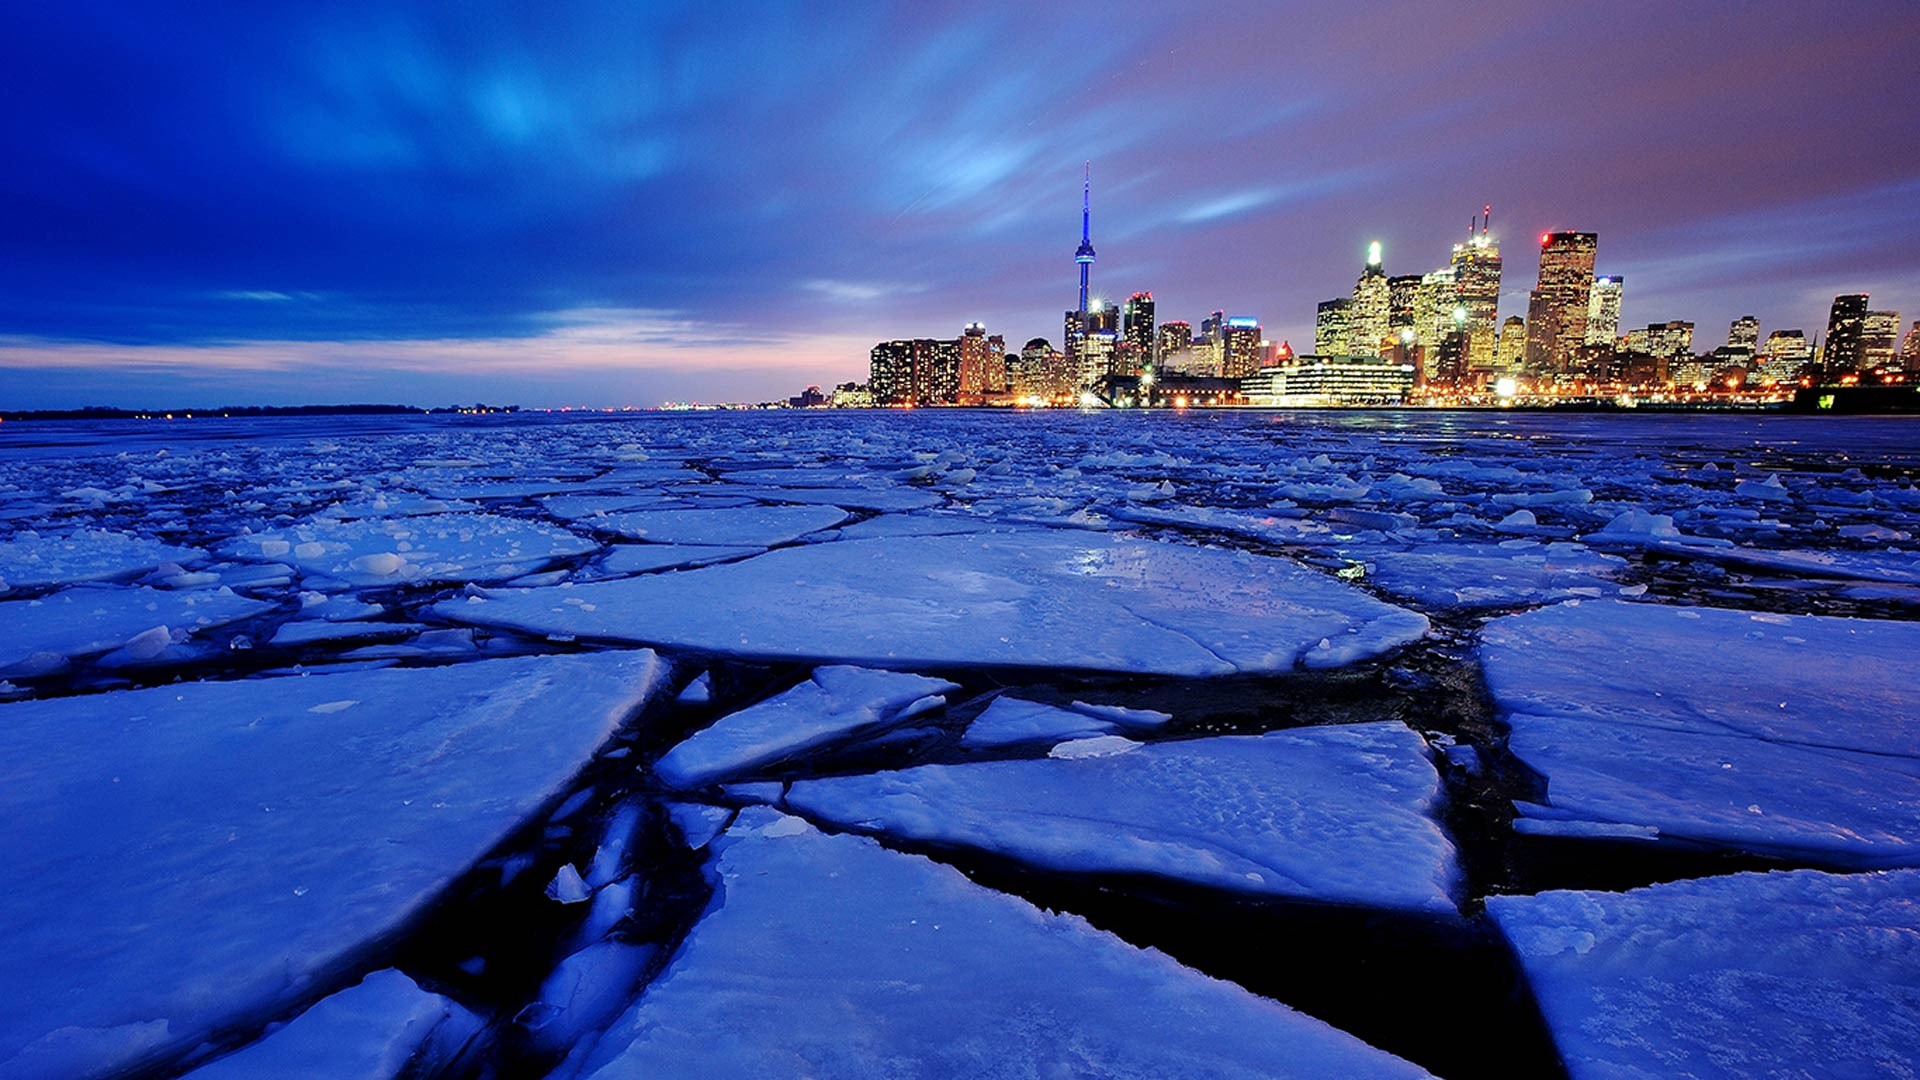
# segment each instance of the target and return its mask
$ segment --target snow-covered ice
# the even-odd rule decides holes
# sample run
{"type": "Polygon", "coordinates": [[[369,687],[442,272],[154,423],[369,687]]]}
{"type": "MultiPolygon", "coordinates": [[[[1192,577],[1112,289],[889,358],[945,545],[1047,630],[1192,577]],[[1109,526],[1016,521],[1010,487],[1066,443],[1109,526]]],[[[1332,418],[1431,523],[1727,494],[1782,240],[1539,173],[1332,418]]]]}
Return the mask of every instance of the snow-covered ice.
{"type": "Polygon", "coordinates": [[[1742,874],[1662,884],[1621,893],[1563,891],[1488,898],[1487,911],[1513,945],[1573,1080],[1801,1080],[1920,1077],[1920,870],[1900,871],[1842,876],[1812,871],[1742,874]]]}
{"type": "Polygon", "coordinates": [[[912,719],[942,695],[957,688],[953,683],[921,676],[847,666],[817,668],[808,680],[783,693],[721,719],[669,750],[654,765],[654,773],[669,786],[689,788],[741,777],[763,767],[819,747],[877,733],[912,719]]]}
{"type": "Polygon", "coordinates": [[[962,737],[961,746],[977,749],[995,748],[1028,742],[1051,741],[1107,734],[1117,727],[1113,721],[1096,717],[1086,713],[1011,697],[1002,696],[995,699],[970,723],[962,737]]]}
{"type": "Polygon", "coordinates": [[[1060,1076],[1229,1078],[1419,1077],[1425,1072],[1312,1018],[1181,966],[1158,952],[1133,948],[1071,916],[1053,914],[979,887],[949,867],[884,850],[868,839],[824,836],[800,821],[753,808],[714,844],[715,899],[668,967],[587,1056],[585,1074],[597,1080],[683,1076],[708,1077],[830,1076],[842,1080],[976,1076],[1060,1076]]]}
{"type": "Polygon", "coordinates": [[[111,530],[78,530],[58,535],[27,533],[0,542],[0,592],[60,584],[120,578],[146,572],[166,563],[188,565],[205,560],[203,552],[111,530]]]}
{"type": "Polygon", "coordinates": [[[1486,625],[1481,650],[1489,690],[1512,729],[1512,752],[1547,780],[1546,802],[1527,813],[1544,819],[1649,827],[1663,837],[1846,868],[1920,864],[1920,728],[1915,727],[1912,664],[1920,652],[1920,623],[1605,602],[1582,602],[1506,617],[1486,625]]]}
{"type": "Polygon", "coordinates": [[[220,550],[231,558],[290,562],[308,572],[359,586],[501,581],[522,575],[556,559],[596,551],[600,544],[547,524],[489,514],[454,514],[404,518],[341,521],[321,520],[283,530],[253,534],[228,542],[220,550]]]}
{"type": "Polygon", "coordinates": [[[688,509],[634,510],[608,513],[583,521],[592,528],[636,539],[663,544],[764,547],[791,542],[808,534],[832,527],[848,519],[845,511],[830,506],[753,506],[688,509]]]}
{"type": "Polygon", "coordinates": [[[457,621],[551,634],[684,647],[735,655],[846,662],[885,667],[976,665],[1067,668],[1177,675],[1210,675],[1330,667],[1367,660],[1425,635],[1426,617],[1388,604],[1290,560],[1092,534],[1020,530],[1006,533],[842,541],[779,550],[738,563],[555,590],[538,590],[443,603],[435,611],[457,621]]]}
{"type": "Polygon", "coordinates": [[[169,640],[176,631],[182,638],[273,610],[274,604],[242,597],[225,588],[181,591],[83,586],[58,591],[37,599],[0,602],[0,674],[37,666],[33,661],[39,654],[62,659],[96,655],[120,648],[142,633],[163,627],[169,640]]]}
{"type": "Polygon", "coordinates": [[[389,969],[370,974],[358,984],[327,997],[284,1026],[240,1050],[188,1073],[183,1080],[395,1080],[412,1068],[424,1073],[447,1064],[483,1028],[484,1020],[449,999],[423,990],[403,973],[389,969]]]}
{"type": "Polygon", "coordinates": [[[454,879],[560,791],[618,726],[663,683],[664,665],[649,651],[564,657],[529,657],[417,670],[372,671],[175,686],[0,705],[0,821],[0,956],[0,1075],[81,1077],[117,1072],[184,1052],[219,1031],[265,1021],[334,978],[403,926],[454,879]]]}
{"type": "Polygon", "coordinates": [[[893,772],[798,781],[791,786],[785,805],[817,819],[926,844],[977,848],[1051,870],[1086,873],[1142,873],[1247,894],[1452,914],[1457,877],[1452,845],[1433,818],[1441,798],[1438,777],[1420,736],[1395,721],[1155,743],[1045,759],[922,766],[893,772]]]}

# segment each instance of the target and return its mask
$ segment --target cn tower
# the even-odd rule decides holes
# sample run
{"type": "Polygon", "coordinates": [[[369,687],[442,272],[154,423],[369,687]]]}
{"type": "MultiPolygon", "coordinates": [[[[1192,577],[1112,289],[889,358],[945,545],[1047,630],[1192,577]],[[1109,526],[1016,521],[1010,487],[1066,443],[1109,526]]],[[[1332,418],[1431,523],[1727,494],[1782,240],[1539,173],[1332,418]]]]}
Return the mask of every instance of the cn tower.
{"type": "Polygon", "coordinates": [[[1079,270],[1079,310],[1083,315],[1088,311],[1090,270],[1095,258],[1095,252],[1090,240],[1090,161],[1085,168],[1083,187],[1083,237],[1076,254],[1076,260],[1079,270]]]}

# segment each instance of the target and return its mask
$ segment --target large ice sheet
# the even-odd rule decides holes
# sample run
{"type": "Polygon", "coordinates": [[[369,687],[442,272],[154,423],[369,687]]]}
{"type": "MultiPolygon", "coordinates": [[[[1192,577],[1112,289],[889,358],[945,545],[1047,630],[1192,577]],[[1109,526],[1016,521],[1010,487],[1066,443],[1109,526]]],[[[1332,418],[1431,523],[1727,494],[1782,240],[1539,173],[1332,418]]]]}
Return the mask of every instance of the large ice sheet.
{"type": "Polygon", "coordinates": [[[242,597],[225,588],[174,592],[143,588],[80,587],[62,590],[34,600],[0,602],[0,674],[20,666],[39,653],[69,659],[118,649],[139,635],[164,627],[169,641],[175,631],[183,637],[271,610],[275,605],[242,597]]]}
{"type": "Polygon", "coordinates": [[[1640,725],[1518,715],[1510,717],[1512,752],[1548,781],[1547,806],[1524,806],[1527,815],[1547,821],[1634,826],[1656,830],[1650,838],[1711,844],[1753,853],[1847,869],[1920,864],[1920,759],[1781,743],[1748,737],[1686,732],[1640,725]]]}
{"type": "Polygon", "coordinates": [[[918,511],[941,505],[945,500],[939,493],[920,488],[899,485],[888,487],[834,487],[828,488],[796,487],[790,488],[751,486],[717,489],[729,493],[735,492],[765,501],[894,512],[918,511]]]}
{"type": "Polygon", "coordinates": [[[0,543],[0,592],[55,584],[90,581],[131,576],[152,569],[164,563],[191,564],[206,558],[202,552],[120,532],[82,529],[62,535],[21,534],[0,543]]]}
{"type": "Polygon", "coordinates": [[[715,846],[715,899],[667,970],[605,1035],[586,1063],[595,1080],[812,1076],[841,1080],[994,1077],[1370,1078],[1424,1076],[1424,1071],[1287,1007],[1185,968],[1158,952],[1133,948],[1074,917],[1046,913],[1017,899],[983,889],[950,868],[884,850],[868,839],[823,836],[802,822],[757,810],[747,812],[715,846]]]}
{"type": "Polygon", "coordinates": [[[1052,870],[1091,873],[1142,873],[1243,893],[1452,915],[1456,872],[1452,845],[1432,817],[1441,798],[1438,777],[1421,736],[1395,721],[1148,744],[1100,756],[932,765],[891,772],[795,782],[786,805],[822,820],[930,844],[977,848],[1052,870]]]}
{"type": "Polygon", "coordinates": [[[1487,910],[1516,951],[1573,1080],[1859,1080],[1920,1077],[1920,881],[1920,871],[1837,876],[1813,871],[1736,875],[1663,884],[1622,893],[1562,892],[1488,898],[1487,910]]]}
{"type": "Polygon", "coordinates": [[[456,1051],[483,1026],[480,1018],[447,998],[425,991],[400,971],[376,971],[356,985],[324,999],[287,1024],[247,1047],[190,1072],[184,1080],[389,1080],[405,1075],[410,1062],[425,1071],[445,1063],[444,1056],[456,1051]]]}
{"type": "Polygon", "coordinates": [[[1178,675],[1209,675],[1335,666],[1365,660],[1420,638],[1428,628],[1425,616],[1392,606],[1289,560],[1080,532],[1022,532],[842,541],[779,550],[739,563],[621,581],[446,602],[435,610],[455,620],[542,633],[674,645],[737,655],[835,661],[894,668],[951,665],[1041,666],[1178,675]]]}
{"type": "Polygon", "coordinates": [[[1423,604],[1444,607],[1487,607],[1556,601],[1578,596],[1598,597],[1618,591],[1611,578],[1626,566],[1626,560],[1567,542],[1541,543],[1529,540],[1512,540],[1490,545],[1430,545],[1414,550],[1379,550],[1358,555],[1369,567],[1368,579],[1384,590],[1423,604]]]}
{"type": "Polygon", "coordinates": [[[0,819],[13,824],[0,832],[0,1001],[0,1075],[78,1077],[109,1073],[184,1051],[221,1029],[266,1021],[324,985],[421,911],[439,891],[565,788],[599,745],[662,684],[662,664],[651,652],[501,659],[446,667],[195,684],[0,705],[0,819]]]}
{"type": "Polygon", "coordinates": [[[1521,808],[1530,817],[1594,828],[1620,826],[1655,839],[1695,842],[1847,869],[1920,864],[1920,733],[1912,724],[1920,694],[1904,671],[1920,648],[1920,624],[1612,603],[1580,603],[1495,620],[1483,632],[1482,651],[1489,689],[1512,729],[1512,752],[1546,779],[1545,802],[1521,808]]]}
{"type": "Polygon", "coordinates": [[[657,761],[653,770],[665,783],[685,789],[733,778],[816,747],[884,731],[900,719],[909,706],[958,688],[955,684],[922,676],[844,666],[818,668],[809,680],[777,696],[724,717],[674,747],[657,761]]]}
{"type": "Polygon", "coordinates": [[[1481,652],[1489,690],[1503,711],[1533,715],[1632,723],[1700,733],[1716,733],[1912,757],[1920,756],[1920,726],[1911,722],[1920,698],[1910,667],[1920,652],[1920,623],[1817,616],[1793,616],[1712,608],[1579,601],[1494,620],[1483,629],[1481,652]]]}
{"type": "Polygon", "coordinates": [[[846,520],[848,514],[834,506],[747,506],[692,509],[640,510],[606,513],[588,521],[596,529],[657,543],[695,545],[764,547],[789,542],[846,520]]]}
{"type": "Polygon", "coordinates": [[[240,537],[226,543],[221,550],[231,558],[290,562],[304,570],[358,586],[509,580],[555,559],[598,550],[598,543],[548,524],[488,514],[449,514],[387,520],[315,521],[283,530],[240,537]]]}

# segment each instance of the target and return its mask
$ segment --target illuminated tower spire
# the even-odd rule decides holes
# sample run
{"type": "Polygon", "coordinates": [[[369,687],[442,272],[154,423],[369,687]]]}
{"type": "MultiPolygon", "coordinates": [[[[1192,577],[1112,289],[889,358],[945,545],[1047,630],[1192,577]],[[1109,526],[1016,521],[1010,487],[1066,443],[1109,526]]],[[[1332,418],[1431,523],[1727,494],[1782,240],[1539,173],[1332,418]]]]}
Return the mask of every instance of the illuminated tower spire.
{"type": "Polygon", "coordinates": [[[1090,240],[1090,162],[1087,162],[1083,183],[1083,238],[1075,256],[1079,271],[1079,311],[1084,314],[1088,311],[1090,269],[1095,259],[1095,252],[1090,240]]]}

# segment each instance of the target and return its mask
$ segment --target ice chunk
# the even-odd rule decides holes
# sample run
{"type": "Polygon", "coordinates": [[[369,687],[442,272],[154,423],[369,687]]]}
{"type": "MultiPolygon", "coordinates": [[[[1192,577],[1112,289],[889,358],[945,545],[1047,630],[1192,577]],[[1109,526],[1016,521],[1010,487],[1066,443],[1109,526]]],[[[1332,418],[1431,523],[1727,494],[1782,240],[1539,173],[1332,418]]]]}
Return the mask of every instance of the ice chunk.
{"type": "Polygon", "coordinates": [[[605,514],[588,522],[593,528],[655,543],[690,545],[763,547],[790,542],[807,534],[839,524],[849,516],[835,506],[748,506],[727,508],[640,510],[605,514]]]}
{"type": "Polygon", "coordinates": [[[1071,916],[1046,913],[1017,899],[981,888],[951,868],[884,850],[868,839],[828,836],[767,811],[747,811],[717,846],[715,899],[668,968],[586,1056],[586,1072],[597,1080],[693,1076],[716,1079],[784,1076],[863,1078],[991,1076],[1375,1078],[1424,1076],[1423,1071],[1312,1018],[1181,966],[1159,952],[1135,949],[1071,916]]]}
{"type": "Polygon", "coordinates": [[[185,1080],[386,1080],[406,1074],[409,1067],[428,1070],[446,1063],[444,1058],[472,1038],[484,1026],[481,1018],[445,997],[422,990],[405,975],[392,969],[371,973],[357,985],[327,997],[289,1023],[247,1047],[186,1074],[185,1080]]]}
{"type": "Polygon", "coordinates": [[[702,565],[714,562],[736,559],[758,554],[765,549],[758,547],[658,544],[616,544],[610,548],[600,565],[601,573],[608,575],[624,575],[702,565]]]}
{"type": "Polygon", "coordinates": [[[1720,609],[1678,609],[1608,602],[1557,607],[1494,621],[1484,631],[1482,651],[1490,692],[1513,731],[1509,745],[1517,757],[1547,779],[1547,807],[1522,813],[1654,831],[1663,839],[1709,844],[1842,868],[1920,864],[1920,734],[1909,721],[1920,698],[1899,666],[1920,647],[1920,624],[1806,616],[1759,615],[1720,609]]]}
{"type": "Polygon", "coordinates": [[[893,512],[917,511],[941,505],[945,500],[940,494],[926,489],[898,485],[882,487],[779,488],[757,487],[724,488],[719,490],[745,495],[765,501],[893,512]]]}
{"type": "Polygon", "coordinates": [[[1413,551],[1373,550],[1362,556],[1372,567],[1367,578],[1388,592],[1436,607],[1487,607],[1562,600],[1581,595],[1598,596],[1601,589],[1613,591],[1612,576],[1626,567],[1626,560],[1569,542],[1540,543],[1509,541],[1498,545],[1427,545],[1413,551]]]}
{"type": "Polygon", "coordinates": [[[600,547],[596,542],[542,523],[488,514],[449,514],[385,520],[318,520],[278,533],[258,534],[229,541],[220,550],[230,558],[261,559],[263,543],[293,542],[291,561],[306,571],[360,586],[507,580],[556,559],[591,552],[600,547]]]}
{"type": "Polygon", "coordinates": [[[1735,875],[1662,884],[1623,893],[1561,892],[1488,898],[1486,911],[1513,945],[1573,1080],[1646,1080],[1669,1077],[1721,1080],[1800,1077],[1853,1078],[1920,1076],[1920,936],[1912,931],[1920,903],[1920,871],[1837,876],[1813,871],[1735,875]]]}
{"type": "Polygon", "coordinates": [[[1062,760],[1076,760],[1119,755],[1138,749],[1142,744],[1123,736],[1108,734],[1067,741],[1053,747],[1047,757],[1062,760]]]}
{"type": "Polygon", "coordinates": [[[118,532],[99,530],[79,530],[62,536],[27,535],[0,542],[0,579],[11,589],[26,589],[49,585],[127,577],[153,569],[167,562],[186,566],[205,560],[203,552],[118,532]]]}
{"type": "Polygon", "coordinates": [[[926,766],[878,774],[797,781],[787,793],[786,805],[821,820],[924,843],[975,847],[1053,870],[1086,873],[1145,873],[1242,893],[1450,914],[1456,877],[1452,846],[1431,816],[1441,800],[1439,781],[1420,736],[1398,723],[1384,722],[1146,744],[1119,754],[926,766]]]}
{"type": "MultiPolygon", "coordinates": [[[[236,595],[227,589],[174,592],[140,588],[81,587],[59,591],[37,600],[0,602],[0,672],[10,671],[39,652],[66,657],[89,656],[117,649],[156,627],[176,627],[188,632],[210,629],[269,611],[274,605],[236,595]]],[[[172,642],[166,634],[161,649],[172,642]]]]}
{"type": "Polygon", "coordinates": [[[1105,734],[1113,730],[1114,723],[1080,712],[1004,696],[995,699],[972,722],[962,736],[961,746],[977,749],[993,748],[1033,741],[1051,741],[1105,734]]]}
{"type": "Polygon", "coordinates": [[[773,698],[723,718],[671,749],[654,764],[655,774],[672,787],[689,788],[738,777],[813,748],[879,732],[913,717],[924,698],[957,689],[953,683],[919,676],[845,666],[817,668],[811,679],[773,698]]]}
{"type": "Polygon", "coordinates": [[[453,620],[550,634],[675,645],[734,655],[840,661],[895,668],[964,664],[1203,675],[1333,666],[1371,658],[1425,635],[1427,618],[1383,602],[1289,560],[1104,535],[1055,531],[1020,531],[972,535],[843,541],[784,549],[724,566],[439,605],[435,611],[453,620]]]}
{"type": "Polygon", "coordinates": [[[33,762],[0,785],[0,863],[7,876],[0,903],[0,1075],[15,1076],[80,1030],[107,1032],[85,1070],[53,1070],[64,1075],[122,1072],[175,1058],[220,1030],[267,1022],[377,949],[458,876],[564,790],[597,749],[664,682],[664,667],[651,652],[508,658],[445,667],[179,685],[0,705],[0,761],[33,762]],[[160,1037],[121,1033],[134,1021],[165,1025],[160,1037]],[[314,706],[359,701],[345,710],[315,713],[314,706]]]}

